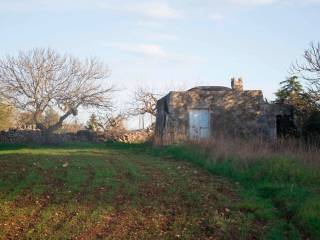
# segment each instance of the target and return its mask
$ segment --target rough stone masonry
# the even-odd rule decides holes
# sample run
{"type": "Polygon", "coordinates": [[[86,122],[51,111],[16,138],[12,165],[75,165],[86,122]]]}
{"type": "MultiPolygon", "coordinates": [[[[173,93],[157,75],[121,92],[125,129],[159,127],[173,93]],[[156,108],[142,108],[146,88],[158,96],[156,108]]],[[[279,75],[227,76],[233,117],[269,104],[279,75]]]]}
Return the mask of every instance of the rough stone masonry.
{"type": "Polygon", "coordinates": [[[243,82],[241,78],[237,79],[231,79],[231,88],[218,86],[202,86],[193,88],[187,91],[182,91],[178,92],[174,91],[170,92],[157,102],[157,111],[155,137],[156,144],[168,144],[181,142],[191,139],[205,139],[220,135],[236,136],[241,137],[260,137],[268,139],[277,139],[278,124],[281,119],[294,120],[294,111],[290,106],[268,103],[264,98],[261,90],[243,90],[243,82]]]}

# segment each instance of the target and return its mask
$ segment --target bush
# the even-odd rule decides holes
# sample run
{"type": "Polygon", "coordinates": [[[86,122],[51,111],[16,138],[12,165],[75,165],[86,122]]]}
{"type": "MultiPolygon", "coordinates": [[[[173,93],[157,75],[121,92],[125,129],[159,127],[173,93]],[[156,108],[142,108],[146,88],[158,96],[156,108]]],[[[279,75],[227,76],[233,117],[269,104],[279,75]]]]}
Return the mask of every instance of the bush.
{"type": "Polygon", "coordinates": [[[318,111],[313,113],[312,113],[305,123],[303,129],[304,134],[307,139],[320,139],[320,112],[318,111]]]}

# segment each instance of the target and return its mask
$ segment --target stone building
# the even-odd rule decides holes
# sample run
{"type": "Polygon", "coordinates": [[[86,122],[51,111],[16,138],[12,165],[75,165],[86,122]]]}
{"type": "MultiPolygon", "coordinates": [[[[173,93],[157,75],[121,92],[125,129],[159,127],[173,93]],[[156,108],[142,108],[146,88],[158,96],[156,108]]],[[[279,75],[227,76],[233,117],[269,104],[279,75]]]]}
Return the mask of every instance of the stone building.
{"type": "Polygon", "coordinates": [[[155,140],[157,144],[167,144],[176,143],[191,139],[205,139],[220,135],[248,137],[252,136],[270,139],[276,139],[280,131],[279,127],[285,122],[293,122],[293,110],[290,106],[286,106],[277,104],[271,104],[265,101],[261,90],[243,90],[243,84],[242,79],[231,79],[231,88],[218,86],[206,86],[196,87],[186,91],[177,92],[173,91],[169,93],[157,102],[157,114],[156,121],[155,140]]]}

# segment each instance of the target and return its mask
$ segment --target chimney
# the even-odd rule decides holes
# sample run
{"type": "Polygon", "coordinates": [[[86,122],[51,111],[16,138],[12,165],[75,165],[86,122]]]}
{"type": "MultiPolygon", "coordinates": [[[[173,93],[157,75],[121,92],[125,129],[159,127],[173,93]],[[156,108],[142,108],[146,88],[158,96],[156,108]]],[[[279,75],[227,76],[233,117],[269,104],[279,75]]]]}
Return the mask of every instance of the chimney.
{"type": "Polygon", "coordinates": [[[231,80],[231,84],[232,90],[239,91],[243,91],[243,83],[242,78],[237,78],[239,79],[233,78],[231,80]]]}

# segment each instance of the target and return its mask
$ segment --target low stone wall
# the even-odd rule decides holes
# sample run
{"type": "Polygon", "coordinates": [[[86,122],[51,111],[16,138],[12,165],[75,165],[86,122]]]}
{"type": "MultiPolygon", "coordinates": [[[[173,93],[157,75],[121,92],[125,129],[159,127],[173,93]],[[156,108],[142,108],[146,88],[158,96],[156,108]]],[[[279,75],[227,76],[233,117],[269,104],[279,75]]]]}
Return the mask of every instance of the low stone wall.
{"type": "Polygon", "coordinates": [[[0,143],[3,144],[43,144],[50,143],[55,144],[67,142],[78,141],[96,141],[96,137],[92,134],[84,131],[80,131],[76,133],[53,134],[49,136],[40,132],[36,130],[12,130],[8,131],[0,131],[0,143]]]}
{"type": "Polygon", "coordinates": [[[126,133],[121,136],[120,137],[118,141],[120,142],[129,143],[139,143],[150,142],[153,140],[154,132],[149,130],[145,131],[140,130],[138,131],[131,131],[126,133]]]}
{"type": "Polygon", "coordinates": [[[73,133],[53,134],[49,136],[44,134],[39,131],[33,130],[12,130],[8,131],[0,131],[0,144],[58,144],[68,142],[100,142],[111,141],[129,143],[140,143],[152,140],[153,135],[153,131],[148,130],[148,131],[143,130],[139,131],[120,131],[116,132],[96,133],[86,130],[78,131],[77,133],[73,133]]]}

